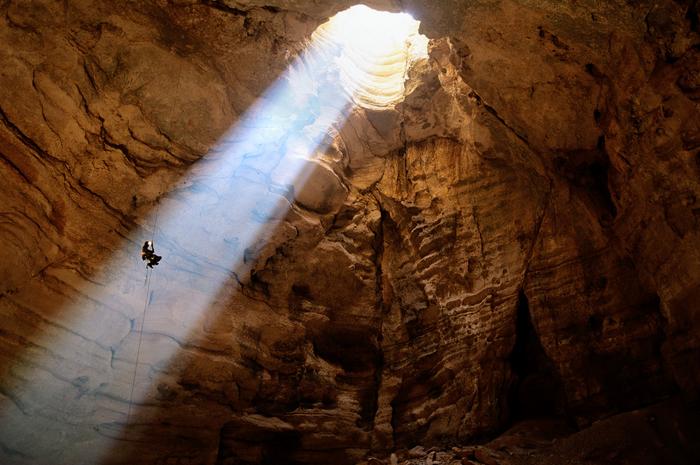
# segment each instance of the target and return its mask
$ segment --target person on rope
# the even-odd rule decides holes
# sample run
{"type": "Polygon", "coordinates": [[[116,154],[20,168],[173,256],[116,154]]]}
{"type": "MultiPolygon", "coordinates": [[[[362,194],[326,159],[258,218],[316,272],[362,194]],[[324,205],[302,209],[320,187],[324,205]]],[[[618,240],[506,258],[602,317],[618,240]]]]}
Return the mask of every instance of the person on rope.
{"type": "Polygon", "coordinates": [[[147,261],[146,267],[152,268],[159,263],[162,257],[155,254],[154,248],[153,246],[153,242],[149,240],[145,242],[142,248],[141,256],[142,260],[147,261]]]}

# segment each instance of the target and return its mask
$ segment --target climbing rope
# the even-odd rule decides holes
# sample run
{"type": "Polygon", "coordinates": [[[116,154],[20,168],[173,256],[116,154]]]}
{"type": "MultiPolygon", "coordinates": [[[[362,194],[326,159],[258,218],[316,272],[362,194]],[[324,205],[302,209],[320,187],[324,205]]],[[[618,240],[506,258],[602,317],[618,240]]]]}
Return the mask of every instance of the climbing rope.
{"type": "Polygon", "coordinates": [[[127,419],[126,423],[129,424],[133,402],[133,394],[135,386],[135,381],[140,357],[140,353],[142,342],[143,331],[145,323],[146,312],[150,298],[150,286],[151,270],[147,269],[146,288],[146,295],[142,314],[141,327],[139,331],[139,335],[136,358],[132,378],[128,409],[127,419]]]}
{"type": "MultiPolygon", "coordinates": [[[[145,282],[146,290],[141,322],[141,327],[139,331],[139,335],[136,358],[132,377],[131,388],[129,397],[128,410],[126,424],[129,425],[133,403],[133,395],[135,386],[135,382],[138,366],[140,359],[140,353],[142,344],[143,332],[145,325],[146,312],[150,302],[150,290],[151,278],[153,269],[146,266],[146,278],[145,282]]],[[[160,205],[158,202],[154,219],[153,228],[151,236],[151,242],[154,243],[155,236],[157,225],[160,205]]]]}

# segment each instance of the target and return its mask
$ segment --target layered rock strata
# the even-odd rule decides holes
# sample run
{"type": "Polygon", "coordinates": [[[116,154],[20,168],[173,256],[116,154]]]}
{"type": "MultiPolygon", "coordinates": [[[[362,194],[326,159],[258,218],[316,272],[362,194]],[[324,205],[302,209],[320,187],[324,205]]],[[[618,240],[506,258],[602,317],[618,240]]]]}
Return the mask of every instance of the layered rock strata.
{"type": "MultiPolygon", "coordinates": [[[[346,106],[337,87],[338,71],[330,67],[310,93],[279,103],[266,91],[291,65],[310,80],[317,67],[304,52],[318,25],[353,2],[228,1],[56,2],[38,1],[0,3],[0,171],[0,238],[0,458],[10,464],[153,464],[354,463],[418,445],[463,444],[499,433],[514,421],[544,414],[566,416],[574,428],[675,395],[697,399],[700,279],[698,237],[698,74],[698,2],[530,2],[372,2],[371,7],[412,12],[430,38],[429,58],[415,61],[407,71],[402,102],[384,109],[346,106]],[[165,259],[147,276],[138,255],[141,241],[154,237],[165,259]],[[275,112],[251,115],[261,97],[275,112]],[[311,141],[318,127],[326,136],[311,141]]],[[[469,451],[457,459],[488,463],[488,451],[469,451]]],[[[668,460],[692,460],[693,449],[668,460]]],[[[637,420],[640,441],[651,436],[637,420]]],[[[668,447],[689,450],[673,438],[668,447]]],[[[662,417],[678,418],[677,408],[662,417]]]]}

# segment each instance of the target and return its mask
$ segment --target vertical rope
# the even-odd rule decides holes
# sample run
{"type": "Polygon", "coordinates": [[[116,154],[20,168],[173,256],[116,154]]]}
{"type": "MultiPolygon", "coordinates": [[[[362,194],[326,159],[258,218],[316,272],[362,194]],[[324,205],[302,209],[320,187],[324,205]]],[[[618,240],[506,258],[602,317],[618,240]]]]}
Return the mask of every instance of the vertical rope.
{"type": "MultiPolygon", "coordinates": [[[[131,414],[133,403],[133,395],[135,387],[135,381],[139,363],[141,346],[142,346],[143,331],[145,324],[146,313],[150,300],[150,288],[152,272],[153,270],[147,267],[146,270],[147,274],[146,279],[146,291],[144,304],[141,321],[141,327],[139,331],[139,335],[136,358],[133,371],[126,423],[128,425],[130,421],[131,414]]],[[[151,237],[152,244],[154,244],[160,205],[159,202],[157,205],[151,237]]]]}
{"type": "Polygon", "coordinates": [[[147,285],[146,296],[143,309],[141,323],[141,327],[139,333],[138,347],[133,371],[130,395],[129,400],[127,419],[126,423],[129,424],[133,402],[133,394],[135,386],[135,380],[139,363],[141,346],[142,344],[143,330],[145,323],[146,310],[150,299],[150,284],[151,270],[147,270],[147,285]]]}

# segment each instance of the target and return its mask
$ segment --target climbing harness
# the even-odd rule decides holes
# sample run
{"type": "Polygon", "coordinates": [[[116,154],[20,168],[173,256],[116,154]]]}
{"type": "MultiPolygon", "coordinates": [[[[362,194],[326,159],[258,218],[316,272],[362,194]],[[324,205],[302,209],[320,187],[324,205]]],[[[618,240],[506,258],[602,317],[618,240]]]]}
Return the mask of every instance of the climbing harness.
{"type": "MultiPolygon", "coordinates": [[[[127,426],[130,421],[131,414],[133,403],[133,396],[137,371],[140,359],[140,354],[142,343],[143,332],[145,325],[146,312],[150,302],[150,287],[153,267],[147,265],[146,270],[146,277],[144,285],[146,286],[146,291],[141,321],[141,326],[139,333],[136,358],[132,378],[126,423],[127,426]]],[[[157,227],[160,205],[158,202],[156,209],[150,243],[151,243],[151,248],[154,241],[157,227]]]]}

